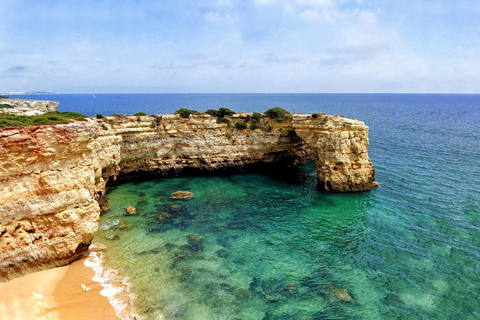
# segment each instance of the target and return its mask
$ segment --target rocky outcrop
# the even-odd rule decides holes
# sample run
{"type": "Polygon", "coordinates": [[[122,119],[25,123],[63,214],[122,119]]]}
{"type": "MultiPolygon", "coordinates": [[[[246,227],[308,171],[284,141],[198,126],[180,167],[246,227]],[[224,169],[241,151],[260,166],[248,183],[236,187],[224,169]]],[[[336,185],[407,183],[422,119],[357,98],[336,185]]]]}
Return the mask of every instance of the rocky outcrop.
{"type": "Polygon", "coordinates": [[[96,140],[96,126],[92,124],[73,123],[68,125],[7,128],[0,131],[0,281],[8,279],[30,272],[67,264],[86,251],[97,229],[100,211],[99,205],[94,199],[96,172],[98,165],[98,144],[96,140]]]}
{"type": "Polygon", "coordinates": [[[369,190],[378,186],[374,180],[375,170],[368,156],[367,149],[369,143],[368,136],[368,129],[363,122],[338,116],[330,116],[323,114],[317,114],[316,118],[304,115],[294,118],[293,126],[297,135],[311,147],[317,167],[318,187],[324,191],[343,192],[352,192],[369,190]]]}
{"type": "Polygon", "coordinates": [[[362,122],[341,117],[321,115],[315,118],[309,115],[294,115],[292,120],[280,123],[264,117],[257,129],[235,130],[234,122],[249,120],[249,114],[239,114],[229,118],[232,124],[220,123],[208,115],[195,115],[187,119],[174,115],[127,117],[110,117],[61,125],[6,128],[0,130],[0,281],[10,279],[19,275],[68,263],[86,251],[97,229],[100,212],[109,209],[105,196],[106,187],[116,180],[135,179],[145,175],[170,176],[223,171],[238,171],[280,164],[287,165],[316,160],[319,186],[326,191],[363,191],[375,187],[374,169],[367,155],[368,129],[362,122]]]}
{"type": "Polygon", "coordinates": [[[40,115],[48,112],[52,112],[57,111],[58,106],[60,102],[45,100],[24,99],[16,98],[0,98],[0,105],[11,106],[11,108],[9,107],[0,108],[0,113],[8,113],[12,114],[32,116],[33,115],[40,115]]]}

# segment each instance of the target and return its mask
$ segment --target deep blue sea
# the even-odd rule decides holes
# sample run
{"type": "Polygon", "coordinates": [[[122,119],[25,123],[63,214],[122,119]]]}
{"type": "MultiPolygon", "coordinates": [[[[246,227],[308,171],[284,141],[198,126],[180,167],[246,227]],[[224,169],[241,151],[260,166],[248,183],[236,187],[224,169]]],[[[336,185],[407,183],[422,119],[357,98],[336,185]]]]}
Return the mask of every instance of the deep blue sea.
{"type": "Polygon", "coordinates": [[[369,192],[350,194],[326,194],[317,192],[314,165],[308,164],[273,175],[246,174],[214,177],[198,177],[163,179],[123,184],[108,194],[112,209],[101,217],[100,231],[95,240],[106,245],[105,263],[129,278],[137,310],[152,319],[222,319],[480,319],[480,95],[313,94],[97,94],[93,95],[53,95],[32,97],[61,101],[59,110],[77,111],[88,115],[122,113],[171,113],[182,107],[203,111],[210,108],[226,107],[236,111],[262,111],[278,106],[299,113],[323,112],[360,119],[370,127],[369,155],[375,166],[379,187],[369,192]],[[174,202],[168,198],[176,190],[190,190],[195,196],[192,201],[174,202]],[[137,216],[123,217],[127,205],[135,205],[140,210],[137,216]],[[202,247],[188,240],[189,235],[202,236],[202,247]],[[126,223],[126,229],[110,227],[119,219],[126,223]]]}

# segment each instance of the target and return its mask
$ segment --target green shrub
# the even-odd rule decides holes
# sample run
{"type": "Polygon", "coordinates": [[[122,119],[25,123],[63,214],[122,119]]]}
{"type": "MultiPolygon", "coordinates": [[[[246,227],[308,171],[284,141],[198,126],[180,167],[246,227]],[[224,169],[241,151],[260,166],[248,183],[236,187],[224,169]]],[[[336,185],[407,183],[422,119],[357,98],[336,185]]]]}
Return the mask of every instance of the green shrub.
{"type": "Polygon", "coordinates": [[[175,111],[175,114],[179,114],[182,118],[190,118],[188,117],[192,114],[197,114],[198,112],[198,111],[185,108],[178,109],[180,110],[175,111]]]}
{"type": "Polygon", "coordinates": [[[101,128],[104,130],[108,130],[108,128],[105,124],[101,124],[101,128]]]}
{"type": "Polygon", "coordinates": [[[146,116],[147,114],[143,112],[138,112],[133,115],[135,116],[146,116]]]}
{"type": "Polygon", "coordinates": [[[54,112],[50,112],[40,115],[31,116],[8,114],[0,114],[0,127],[28,126],[29,125],[45,125],[62,124],[69,123],[71,119],[80,120],[78,121],[83,121],[88,117],[80,113],[72,112],[60,112],[56,111],[54,112]]]}
{"type": "Polygon", "coordinates": [[[252,121],[259,122],[260,122],[261,118],[262,120],[262,116],[261,114],[257,112],[253,112],[252,117],[251,116],[252,121]]]}
{"type": "Polygon", "coordinates": [[[96,118],[99,119],[103,119],[106,117],[104,115],[100,114],[96,114],[96,118]]]}
{"type": "Polygon", "coordinates": [[[219,123],[223,123],[227,124],[228,127],[230,127],[231,121],[229,119],[220,117],[217,117],[216,122],[219,123]]]}
{"type": "Polygon", "coordinates": [[[5,96],[0,96],[0,99],[6,99],[11,97],[5,96]]]}
{"type": "Polygon", "coordinates": [[[232,135],[232,134],[228,129],[225,134],[226,138],[229,140],[231,140],[233,136],[232,135]]]}
{"type": "Polygon", "coordinates": [[[238,130],[243,130],[247,128],[247,122],[244,120],[239,121],[235,122],[235,128],[238,130]]]}
{"type": "Polygon", "coordinates": [[[231,116],[235,114],[235,112],[227,108],[222,108],[219,108],[219,110],[211,109],[207,109],[205,112],[205,113],[215,117],[219,117],[222,118],[226,116],[231,116]]]}
{"type": "Polygon", "coordinates": [[[0,109],[3,108],[14,108],[14,107],[8,104],[0,104],[0,109]]]}
{"type": "Polygon", "coordinates": [[[279,107],[274,107],[276,108],[271,108],[264,112],[264,114],[278,122],[281,122],[291,119],[291,113],[284,109],[279,107]]]}
{"type": "Polygon", "coordinates": [[[218,112],[218,116],[222,117],[227,116],[231,116],[236,113],[235,112],[227,108],[222,108],[224,107],[220,108],[219,108],[218,112]]]}
{"type": "Polygon", "coordinates": [[[257,122],[252,121],[249,128],[252,130],[254,130],[260,127],[259,123],[257,122]]]}
{"type": "Polygon", "coordinates": [[[155,121],[152,121],[150,125],[150,128],[153,128],[151,129],[156,128],[157,124],[155,121]]]}
{"type": "Polygon", "coordinates": [[[218,110],[211,109],[207,109],[205,112],[205,113],[215,117],[219,117],[219,113],[218,110]]]}
{"type": "Polygon", "coordinates": [[[123,114],[112,114],[112,116],[122,119],[126,119],[127,117],[123,114]]]}
{"type": "Polygon", "coordinates": [[[268,132],[268,133],[272,131],[273,129],[273,127],[269,124],[268,124],[264,127],[264,131],[268,132]]]}
{"type": "Polygon", "coordinates": [[[312,118],[316,119],[317,117],[318,119],[319,115],[318,113],[313,113],[312,116],[312,118]]]}

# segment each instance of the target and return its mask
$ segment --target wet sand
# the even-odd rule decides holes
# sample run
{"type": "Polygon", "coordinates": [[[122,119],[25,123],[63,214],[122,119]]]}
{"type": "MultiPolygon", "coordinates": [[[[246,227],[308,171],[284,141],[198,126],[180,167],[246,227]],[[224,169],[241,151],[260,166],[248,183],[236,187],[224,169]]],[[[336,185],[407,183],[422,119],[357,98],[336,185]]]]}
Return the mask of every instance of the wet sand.
{"type": "Polygon", "coordinates": [[[16,320],[47,319],[60,319],[64,320],[87,319],[118,320],[114,307],[109,303],[108,299],[99,293],[104,288],[92,279],[95,275],[93,269],[84,265],[85,257],[66,266],[33,273],[4,283],[0,283],[0,319],[16,320]]]}

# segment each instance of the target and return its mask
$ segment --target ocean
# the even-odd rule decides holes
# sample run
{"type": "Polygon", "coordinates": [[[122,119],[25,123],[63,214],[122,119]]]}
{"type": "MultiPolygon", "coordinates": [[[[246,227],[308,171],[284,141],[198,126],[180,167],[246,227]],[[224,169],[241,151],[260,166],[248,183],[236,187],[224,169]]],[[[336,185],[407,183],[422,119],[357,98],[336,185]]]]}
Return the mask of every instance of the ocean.
{"type": "Polygon", "coordinates": [[[379,187],[369,192],[348,194],[326,194],[316,191],[315,164],[307,164],[276,173],[223,175],[215,177],[186,177],[132,182],[118,186],[107,195],[112,209],[101,217],[100,230],[94,241],[107,245],[102,257],[105,267],[115,269],[131,283],[135,309],[147,319],[299,319],[480,319],[480,95],[333,94],[96,94],[92,95],[53,95],[25,97],[60,101],[60,111],[76,111],[92,116],[96,114],[171,113],[182,107],[202,111],[213,108],[226,107],[235,111],[260,112],[278,106],[299,113],[323,112],[360,119],[369,126],[369,155],[376,169],[376,177],[379,187]],[[190,201],[174,202],[168,196],[176,190],[189,190],[196,196],[190,201]],[[139,208],[139,215],[124,218],[123,213],[128,204],[139,208]],[[118,219],[128,226],[123,229],[113,228],[118,219]],[[200,245],[191,235],[203,237],[200,245]]]}

